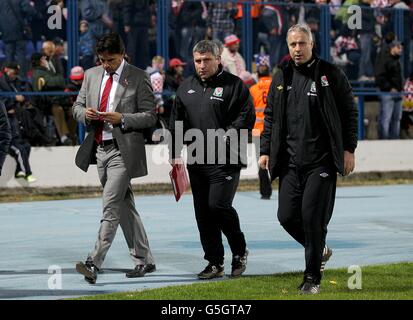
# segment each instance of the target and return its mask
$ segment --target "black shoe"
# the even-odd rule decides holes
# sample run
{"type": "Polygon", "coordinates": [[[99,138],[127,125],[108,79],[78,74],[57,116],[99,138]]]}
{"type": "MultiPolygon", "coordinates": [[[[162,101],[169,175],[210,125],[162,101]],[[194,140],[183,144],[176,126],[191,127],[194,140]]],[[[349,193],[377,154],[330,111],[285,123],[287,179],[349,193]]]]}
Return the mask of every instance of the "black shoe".
{"type": "Polygon", "coordinates": [[[131,271],[126,273],[126,277],[131,278],[139,277],[143,277],[146,273],[151,273],[155,271],[156,271],[156,266],[153,264],[146,264],[144,265],[137,265],[134,270],[131,271]]]}
{"type": "Polygon", "coordinates": [[[325,266],[327,262],[330,258],[331,257],[333,252],[331,248],[329,248],[326,244],[323,251],[323,253],[321,263],[320,272],[322,277],[325,269],[325,266]]]}
{"type": "Polygon", "coordinates": [[[246,269],[247,263],[247,259],[249,251],[246,248],[245,253],[243,256],[238,256],[240,255],[233,256],[232,263],[232,268],[231,277],[238,277],[242,275],[242,274],[246,269]]]}
{"type": "Polygon", "coordinates": [[[308,277],[305,277],[303,282],[299,287],[298,289],[300,290],[299,293],[302,294],[319,294],[320,292],[320,286],[312,277],[306,276],[308,277]]]}
{"type": "Polygon", "coordinates": [[[271,198],[271,196],[266,196],[262,195],[261,198],[263,200],[270,200],[271,198]]]}
{"type": "Polygon", "coordinates": [[[99,269],[89,260],[84,263],[80,262],[76,264],[76,271],[81,274],[85,276],[85,280],[89,283],[91,284],[95,284],[97,279],[97,276],[99,269]]]}
{"type": "Polygon", "coordinates": [[[197,275],[199,279],[204,280],[216,278],[221,277],[224,275],[224,265],[222,264],[223,265],[218,264],[216,265],[209,263],[205,269],[197,275]]]}

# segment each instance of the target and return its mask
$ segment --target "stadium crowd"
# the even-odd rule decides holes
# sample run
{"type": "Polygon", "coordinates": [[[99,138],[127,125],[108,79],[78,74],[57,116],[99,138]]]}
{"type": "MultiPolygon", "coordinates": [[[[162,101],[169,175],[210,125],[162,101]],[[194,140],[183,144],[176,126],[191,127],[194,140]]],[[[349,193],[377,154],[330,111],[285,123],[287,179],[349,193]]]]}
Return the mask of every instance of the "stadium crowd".
{"type": "MultiPolygon", "coordinates": [[[[4,103],[13,131],[11,154],[18,163],[25,163],[25,169],[17,167],[15,177],[31,177],[28,158],[31,146],[77,145],[79,140],[71,109],[76,95],[35,96],[15,95],[1,95],[1,92],[77,92],[80,88],[85,70],[98,64],[94,50],[97,39],[106,33],[115,32],[121,35],[126,45],[127,61],[147,71],[150,76],[156,100],[159,119],[157,127],[166,127],[177,89],[182,81],[193,73],[192,50],[194,44],[203,39],[215,39],[220,46],[223,68],[240,77],[249,87],[258,82],[262,75],[257,73],[260,66],[265,64],[270,70],[270,76],[276,73],[280,65],[288,63],[289,57],[287,45],[285,41],[287,30],[293,24],[305,22],[311,27],[315,41],[315,51],[320,54],[321,40],[320,33],[321,5],[329,5],[331,20],[331,57],[333,62],[343,68],[349,78],[357,85],[378,87],[380,91],[397,94],[372,98],[381,102],[381,109],[377,111],[378,137],[384,139],[411,138],[413,122],[413,95],[400,96],[396,92],[413,91],[412,40],[413,0],[309,0],[305,1],[287,0],[280,4],[272,1],[252,1],[251,8],[254,60],[252,73],[247,70],[240,44],[242,32],[243,1],[228,1],[218,2],[179,0],[172,0],[169,12],[169,63],[165,66],[165,57],[156,56],[157,31],[157,0],[80,0],[78,4],[79,12],[79,65],[68,71],[66,26],[67,18],[66,2],[62,0],[2,0],[0,4],[0,101],[4,103]],[[346,6],[357,3],[362,9],[362,29],[350,30],[346,23],[349,17],[346,6]],[[47,12],[50,5],[61,7],[63,21],[61,29],[49,29],[47,23],[49,16],[47,12]],[[404,39],[397,39],[394,33],[396,14],[395,9],[403,9],[404,39]]],[[[146,143],[156,143],[159,139],[152,134],[156,128],[146,131],[146,143]]]]}

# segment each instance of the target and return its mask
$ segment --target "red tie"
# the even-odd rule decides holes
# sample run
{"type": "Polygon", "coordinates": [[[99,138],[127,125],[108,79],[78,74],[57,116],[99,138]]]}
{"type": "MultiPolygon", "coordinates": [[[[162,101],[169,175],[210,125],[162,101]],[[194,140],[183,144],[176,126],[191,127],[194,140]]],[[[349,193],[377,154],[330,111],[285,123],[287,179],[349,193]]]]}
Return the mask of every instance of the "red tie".
{"type": "MultiPolygon", "coordinates": [[[[99,109],[100,112],[106,112],[109,97],[113,81],[113,74],[115,73],[110,73],[109,79],[106,82],[104,90],[102,95],[100,104],[99,109]]],[[[102,134],[104,125],[104,121],[99,120],[99,122],[95,131],[95,140],[99,145],[102,141],[102,134]]]]}

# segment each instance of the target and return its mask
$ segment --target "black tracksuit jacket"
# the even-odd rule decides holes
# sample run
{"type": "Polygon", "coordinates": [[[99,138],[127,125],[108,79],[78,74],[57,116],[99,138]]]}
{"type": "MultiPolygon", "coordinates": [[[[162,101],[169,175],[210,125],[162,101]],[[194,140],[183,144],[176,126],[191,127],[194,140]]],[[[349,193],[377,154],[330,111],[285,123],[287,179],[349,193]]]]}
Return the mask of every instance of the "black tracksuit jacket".
{"type": "MultiPolygon", "coordinates": [[[[230,129],[234,129],[238,131],[242,129],[252,130],[255,122],[255,109],[249,91],[240,78],[222,70],[222,66],[220,66],[216,74],[204,82],[196,75],[190,77],[183,82],[178,89],[170,120],[170,128],[172,135],[173,141],[171,153],[172,158],[179,156],[182,145],[182,141],[175,141],[175,121],[183,121],[184,128],[184,133],[188,130],[193,128],[200,129],[204,135],[205,141],[205,145],[208,149],[206,142],[207,132],[208,129],[222,129],[226,131],[230,129]],[[175,149],[179,154],[175,154],[175,149]],[[177,143],[177,149],[174,148],[177,143]]],[[[225,139],[227,148],[226,156],[227,160],[226,164],[233,164],[237,166],[246,167],[246,152],[240,154],[240,142],[236,151],[234,144],[230,144],[230,139],[221,138],[225,139]],[[238,162],[235,164],[231,161],[231,155],[237,153],[238,162]]],[[[207,151],[205,149],[205,161],[207,151]]]]}
{"type": "MultiPolygon", "coordinates": [[[[358,122],[358,110],[355,104],[351,86],[344,72],[336,66],[315,56],[316,61],[315,72],[315,76],[316,88],[318,96],[318,104],[321,109],[322,119],[327,129],[332,158],[337,171],[342,175],[344,170],[344,151],[354,152],[357,146],[358,122]]],[[[269,167],[271,178],[274,179],[278,177],[287,148],[286,143],[286,124],[285,110],[287,106],[288,94],[287,88],[291,85],[293,73],[292,61],[278,73],[277,73],[273,79],[268,96],[267,105],[265,111],[264,130],[261,136],[261,140],[260,155],[269,155],[269,167]]]]}

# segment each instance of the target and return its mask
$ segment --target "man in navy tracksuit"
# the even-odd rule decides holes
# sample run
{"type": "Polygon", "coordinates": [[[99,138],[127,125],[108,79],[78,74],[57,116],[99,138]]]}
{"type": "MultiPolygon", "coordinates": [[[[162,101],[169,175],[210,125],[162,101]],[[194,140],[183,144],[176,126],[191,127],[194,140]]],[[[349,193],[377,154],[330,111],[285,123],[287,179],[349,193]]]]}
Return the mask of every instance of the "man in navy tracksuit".
{"type": "Polygon", "coordinates": [[[279,198],[278,219],[285,230],[305,248],[306,267],[303,282],[299,288],[301,294],[316,294],[320,292],[320,283],[325,264],[332,254],[332,250],[325,245],[328,224],[331,218],[334,205],[336,186],[336,172],[346,176],[353,171],[355,163],[354,152],[357,146],[358,112],[353,99],[352,89],[344,73],[337,67],[320,59],[312,52],[313,41],[310,29],[306,24],[291,26],[287,36],[287,42],[292,60],[283,70],[275,75],[270,90],[265,111],[264,131],[261,136],[260,167],[269,169],[272,179],[279,177],[279,198]]]}
{"type": "Polygon", "coordinates": [[[177,162],[182,148],[183,138],[175,138],[179,121],[183,121],[183,133],[195,133],[196,139],[191,140],[188,144],[188,170],[193,195],[196,218],[205,259],[209,262],[206,268],[197,275],[199,279],[210,279],[223,276],[224,272],[224,248],[222,242],[222,233],[226,236],[233,255],[231,277],[239,276],[245,271],[247,262],[247,251],[244,235],[241,230],[238,215],[232,204],[239,181],[241,167],[246,166],[246,149],[248,130],[252,130],[255,122],[255,111],[248,89],[239,78],[223,70],[218,46],[212,41],[203,40],[194,46],[193,53],[196,74],[183,82],[178,89],[175,102],[170,121],[170,127],[173,138],[173,144],[171,150],[172,163],[177,162]],[[214,135],[214,139],[208,139],[208,135],[214,135]],[[242,139],[243,131],[246,139],[242,139]],[[220,154],[219,150],[226,150],[220,154]]]}

